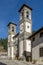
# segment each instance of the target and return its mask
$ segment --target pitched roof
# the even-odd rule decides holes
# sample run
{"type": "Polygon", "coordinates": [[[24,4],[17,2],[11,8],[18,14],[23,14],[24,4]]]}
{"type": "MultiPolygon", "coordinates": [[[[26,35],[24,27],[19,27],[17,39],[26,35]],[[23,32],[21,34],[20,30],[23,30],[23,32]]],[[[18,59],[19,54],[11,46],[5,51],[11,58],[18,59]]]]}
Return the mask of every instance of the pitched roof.
{"type": "Polygon", "coordinates": [[[13,37],[13,38],[17,37],[19,34],[19,32],[13,37]]]}
{"type": "Polygon", "coordinates": [[[23,8],[24,6],[30,9],[31,10],[33,9],[29,6],[25,4],[23,4],[19,10],[19,13],[23,8]]]}
{"type": "Polygon", "coordinates": [[[12,24],[16,26],[18,25],[12,22],[9,22],[7,26],[10,26],[8,25],[12,24]]]}
{"type": "Polygon", "coordinates": [[[29,37],[27,38],[30,39],[31,38],[38,33],[43,30],[43,27],[40,28],[40,29],[35,32],[29,37]]]}

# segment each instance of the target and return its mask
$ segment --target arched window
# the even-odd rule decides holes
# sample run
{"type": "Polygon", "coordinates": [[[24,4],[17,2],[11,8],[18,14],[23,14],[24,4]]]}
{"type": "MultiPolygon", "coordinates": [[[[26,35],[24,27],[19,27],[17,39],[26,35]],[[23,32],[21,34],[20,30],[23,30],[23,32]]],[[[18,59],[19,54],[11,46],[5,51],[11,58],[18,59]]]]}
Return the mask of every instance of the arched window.
{"type": "Polygon", "coordinates": [[[14,32],[14,27],[12,27],[12,31],[14,32]]]}
{"type": "Polygon", "coordinates": [[[27,10],[26,14],[26,18],[29,18],[29,12],[27,10]]]}

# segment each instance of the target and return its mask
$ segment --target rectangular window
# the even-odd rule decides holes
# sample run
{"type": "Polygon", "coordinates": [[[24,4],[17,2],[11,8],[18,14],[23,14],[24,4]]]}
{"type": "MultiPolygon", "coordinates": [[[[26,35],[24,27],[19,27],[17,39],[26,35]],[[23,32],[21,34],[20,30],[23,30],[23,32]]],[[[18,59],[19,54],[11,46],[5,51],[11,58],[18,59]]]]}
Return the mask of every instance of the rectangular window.
{"type": "Polygon", "coordinates": [[[43,37],[43,32],[41,32],[40,35],[40,37],[43,37]]]}
{"type": "Polygon", "coordinates": [[[41,58],[42,56],[43,58],[43,48],[42,46],[39,50],[40,54],[39,52],[41,58]]]}

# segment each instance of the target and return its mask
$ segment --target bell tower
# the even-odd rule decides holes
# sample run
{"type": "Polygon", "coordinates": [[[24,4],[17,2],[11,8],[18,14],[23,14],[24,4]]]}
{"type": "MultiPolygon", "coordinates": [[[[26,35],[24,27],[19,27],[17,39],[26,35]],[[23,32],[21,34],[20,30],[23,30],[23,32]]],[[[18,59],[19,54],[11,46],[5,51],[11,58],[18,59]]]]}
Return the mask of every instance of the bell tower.
{"type": "Polygon", "coordinates": [[[13,36],[17,35],[16,34],[16,24],[15,24],[11,22],[8,24],[8,58],[9,58],[13,59],[14,57],[14,43],[13,36]]]}
{"type": "Polygon", "coordinates": [[[24,32],[24,31],[27,32],[26,34],[30,33],[28,34],[31,35],[32,31],[32,24],[31,15],[32,9],[28,6],[24,4],[20,9],[19,11],[20,13],[20,34],[24,32]]]}
{"type": "MultiPolygon", "coordinates": [[[[19,39],[20,37],[19,42],[20,40],[19,45],[19,56],[23,56],[25,52],[25,56],[28,56],[26,55],[27,53],[31,52],[31,41],[26,39],[32,34],[32,21],[31,16],[32,8],[31,8],[28,6],[24,4],[23,4],[19,11],[20,15],[20,32],[19,39]]],[[[28,54],[28,55],[29,55],[30,54],[28,54]]]]}

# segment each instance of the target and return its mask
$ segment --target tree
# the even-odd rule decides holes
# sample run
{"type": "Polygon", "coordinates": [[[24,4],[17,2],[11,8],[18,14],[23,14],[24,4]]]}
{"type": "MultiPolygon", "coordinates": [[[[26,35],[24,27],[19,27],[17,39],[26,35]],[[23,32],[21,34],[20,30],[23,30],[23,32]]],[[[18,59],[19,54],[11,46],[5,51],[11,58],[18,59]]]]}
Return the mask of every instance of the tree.
{"type": "Polygon", "coordinates": [[[3,39],[0,39],[0,46],[3,46],[5,51],[7,51],[7,38],[3,39]]]}

